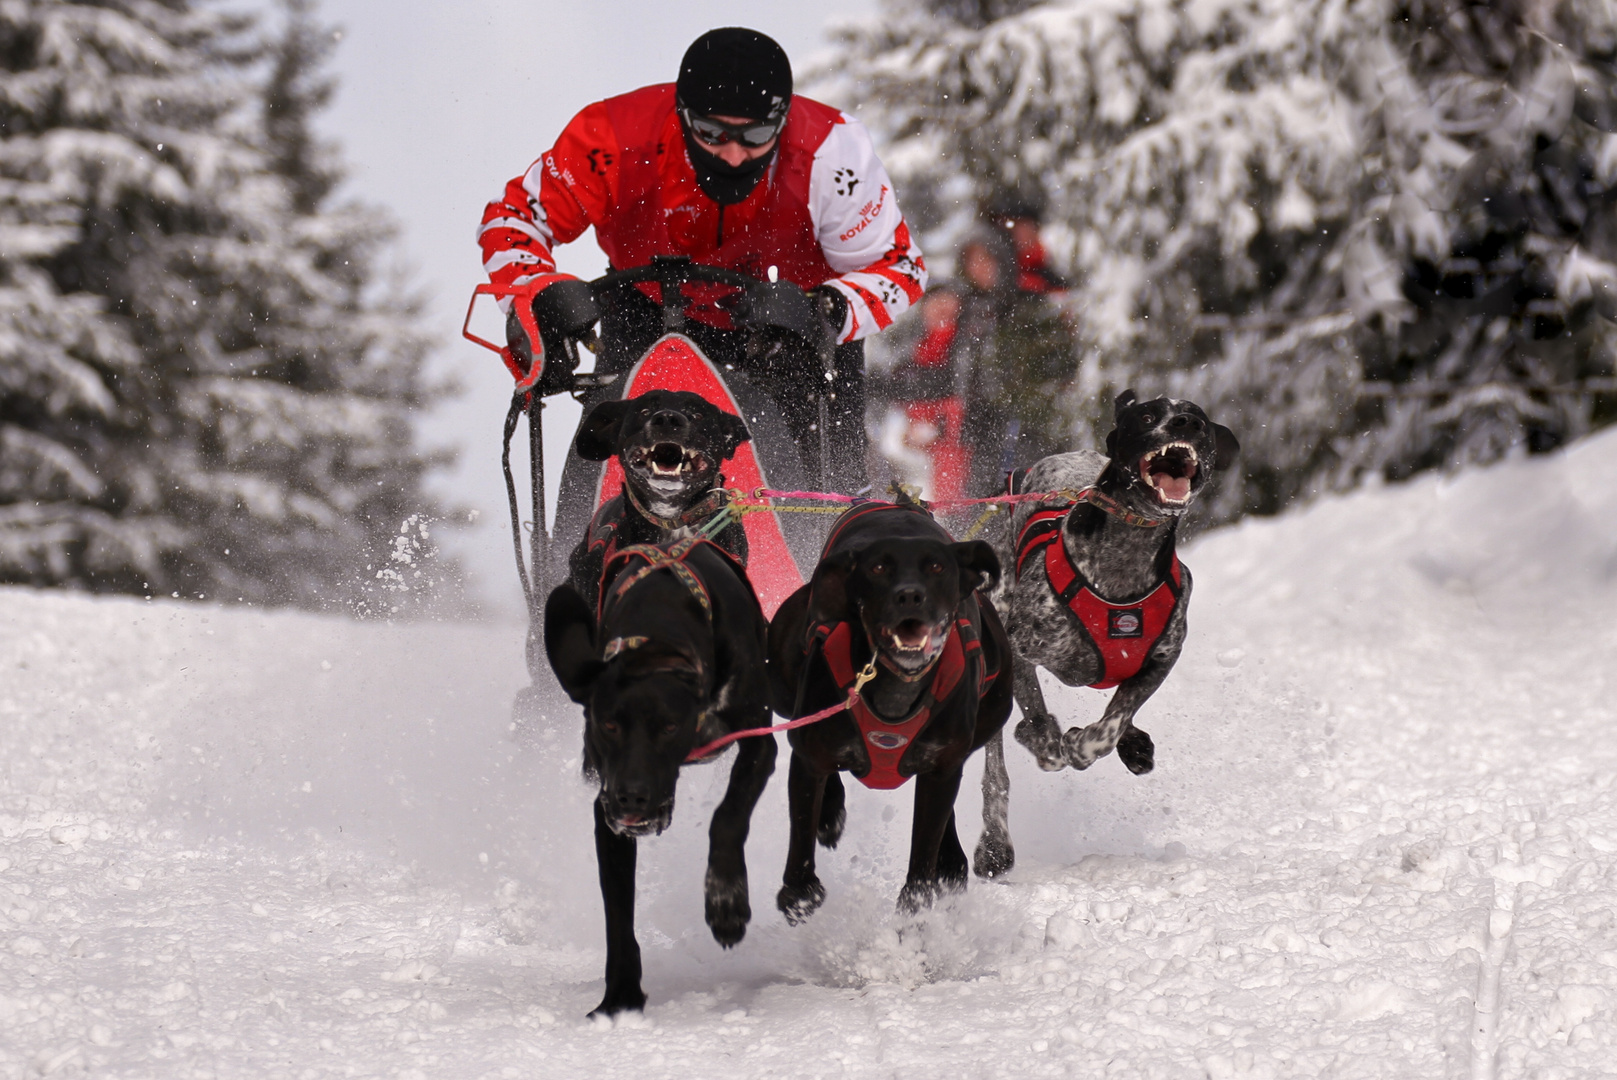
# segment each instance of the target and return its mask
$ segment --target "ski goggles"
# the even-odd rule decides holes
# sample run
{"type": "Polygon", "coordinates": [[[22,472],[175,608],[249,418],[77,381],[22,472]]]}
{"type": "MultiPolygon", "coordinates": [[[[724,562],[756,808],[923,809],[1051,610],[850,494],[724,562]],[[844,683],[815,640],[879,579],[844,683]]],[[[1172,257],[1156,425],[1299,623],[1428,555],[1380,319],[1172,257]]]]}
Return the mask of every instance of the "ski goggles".
{"type": "Polygon", "coordinates": [[[764,146],[777,137],[784,123],[787,110],[784,105],[764,120],[741,123],[729,123],[694,111],[680,104],[678,110],[682,122],[693,137],[705,144],[718,146],[733,141],[747,148],[755,149],[764,146]]]}

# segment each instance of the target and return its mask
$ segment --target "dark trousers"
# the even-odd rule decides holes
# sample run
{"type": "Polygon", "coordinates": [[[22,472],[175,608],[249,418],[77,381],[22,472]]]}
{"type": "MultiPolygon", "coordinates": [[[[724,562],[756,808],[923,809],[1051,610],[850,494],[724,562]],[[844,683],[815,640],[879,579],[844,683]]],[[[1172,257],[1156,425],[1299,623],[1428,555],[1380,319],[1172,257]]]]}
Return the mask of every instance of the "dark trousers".
{"type": "MultiPolygon", "coordinates": [[[[853,495],[866,487],[865,377],[863,341],[838,345],[833,352],[833,378],[827,381],[817,351],[796,337],[762,338],[757,331],[719,329],[689,319],[679,332],[690,338],[719,368],[739,371],[775,401],[786,422],[790,439],[796,444],[808,484],[825,484],[825,490],[853,495]],[[826,417],[827,468],[822,481],[820,467],[822,403],[826,417]]],[[[602,348],[596,369],[606,373],[626,373],[664,332],[661,308],[637,290],[625,289],[609,297],[601,323],[602,348]]],[[[762,434],[763,438],[786,437],[782,435],[762,434]]]]}

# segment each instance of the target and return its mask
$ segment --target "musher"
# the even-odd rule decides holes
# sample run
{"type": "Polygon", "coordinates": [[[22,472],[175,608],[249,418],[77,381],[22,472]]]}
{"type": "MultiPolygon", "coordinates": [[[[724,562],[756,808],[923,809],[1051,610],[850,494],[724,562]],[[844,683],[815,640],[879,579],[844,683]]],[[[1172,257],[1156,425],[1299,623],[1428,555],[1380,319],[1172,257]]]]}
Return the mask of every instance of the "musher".
{"type": "MultiPolygon", "coordinates": [[[[684,54],[677,82],[650,86],[587,106],[567,125],[554,146],[486,207],[479,235],[486,270],[495,284],[519,284],[555,271],[553,245],[574,241],[591,226],[615,271],[649,264],[654,255],[688,255],[695,261],[767,280],[771,269],[809,293],[834,340],[834,379],[828,383],[815,344],[781,332],[768,339],[746,331],[746,311],[694,288],[685,331],[717,364],[742,370],[776,400],[801,451],[807,476],[819,476],[819,394],[827,393],[830,458],[826,472],[831,489],[851,493],[865,487],[864,338],[890,325],[926,289],[926,268],[897,205],[891,183],[862,123],[836,109],[793,93],[790,62],[778,43],[755,30],[723,27],[700,36],[684,54]]],[[[604,303],[598,372],[625,372],[663,332],[659,309],[645,290],[627,287],[604,303]]],[[[515,317],[507,319],[513,350],[521,357],[530,346],[515,317]]],[[[542,337],[550,338],[541,303],[535,302],[542,337]]]]}

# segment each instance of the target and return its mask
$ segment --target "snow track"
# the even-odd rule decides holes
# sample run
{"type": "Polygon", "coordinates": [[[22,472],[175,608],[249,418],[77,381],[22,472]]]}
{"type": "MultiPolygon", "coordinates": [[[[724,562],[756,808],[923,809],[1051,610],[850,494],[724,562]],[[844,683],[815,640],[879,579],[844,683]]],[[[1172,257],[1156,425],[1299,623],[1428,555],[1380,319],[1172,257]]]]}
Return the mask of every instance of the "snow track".
{"type": "MultiPolygon", "coordinates": [[[[3,591],[0,636],[0,1077],[492,1077],[1013,1076],[1454,1078],[1607,1076],[1617,1043],[1617,748],[1612,670],[1617,669],[1617,433],[1555,457],[1371,491],[1206,536],[1185,554],[1198,579],[1185,658],[1140,719],[1158,743],[1157,771],[1136,779],[1109,757],[1085,773],[1042,774],[1012,745],[1011,825],[1020,863],[1006,884],[972,886],[915,920],[895,916],[912,794],[851,789],[845,842],[820,858],[829,901],[805,927],[788,929],[771,904],[786,845],[783,769],[760,803],[748,852],[755,920],[740,948],[722,952],[702,925],[701,872],[707,822],[729,764],[686,771],[671,832],[641,845],[639,914],[649,1010],[611,1025],[583,1021],[600,992],[603,940],[574,710],[559,706],[535,747],[510,742],[505,709],[522,678],[518,627],[367,625],[300,615],[3,591]]],[[[1050,700],[1068,725],[1098,716],[1102,694],[1054,689],[1050,700]]],[[[958,806],[967,849],[976,833],[975,767],[958,806]]]]}

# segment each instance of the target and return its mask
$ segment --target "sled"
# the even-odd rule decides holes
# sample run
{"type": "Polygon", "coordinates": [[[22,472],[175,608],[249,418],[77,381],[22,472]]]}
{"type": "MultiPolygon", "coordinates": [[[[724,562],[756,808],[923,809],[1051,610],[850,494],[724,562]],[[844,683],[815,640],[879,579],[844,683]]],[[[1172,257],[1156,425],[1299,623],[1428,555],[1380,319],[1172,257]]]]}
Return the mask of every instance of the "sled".
{"type": "MultiPolygon", "coordinates": [[[[587,284],[597,300],[616,287],[656,285],[665,333],[623,374],[575,374],[551,393],[571,392],[586,414],[599,402],[662,389],[695,392],[721,410],[742,417],[752,436],[722,468],[723,485],[751,500],[760,489],[798,489],[805,486],[800,456],[777,403],[738,372],[721,369],[684,333],[687,284],[745,291],[755,321],[790,330],[812,341],[824,335],[808,298],[790,283],[759,281],[732,271],[693,263],[685,257],[656,257],[649,266],[611,272],[587,284]]],[[[618,461],[584,461],[569,448],[558,493],[554,530],[547,530],[543,466],[541,381],[543,360],[526,371],[507,348],[475,335],[469,327],[478,297],[510,298],[531,342],[540,338],[531,308],[534,295],[556,278],[549,276],[522,286],[481,285],[475,289],[462,332],[467,339],[498,353],[518,382],[506,420],[504,464],[516,557],[530,616],[528,667],[536,683],[546,668],[539,636],[545,598],[565,574],[566,556],[584,535],[596,510],[620,491],[624,479],[618,461]],[[532,541],[525,554],[516,486],[509,465],[509,448],[519,416],[528,416],[531,474],[532,541]]],[[[752,509],[741,517],[749,545],[748,573],[767,617],[803,583],[817,556],[828,521],[822,516],[769,509],[752,509]]],[[[593,339],[582,316],[576,340],[594,348],[593,339]]],[[[822,362],[831,363],[828,335],[820,350],[822,362]]]]}

